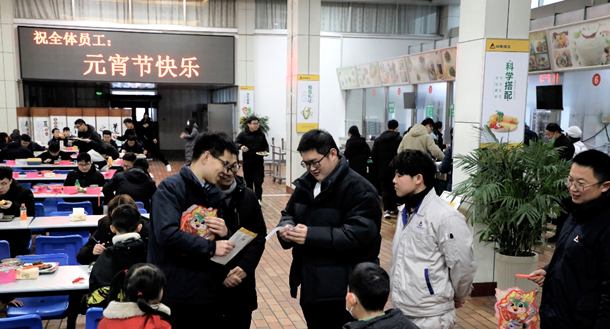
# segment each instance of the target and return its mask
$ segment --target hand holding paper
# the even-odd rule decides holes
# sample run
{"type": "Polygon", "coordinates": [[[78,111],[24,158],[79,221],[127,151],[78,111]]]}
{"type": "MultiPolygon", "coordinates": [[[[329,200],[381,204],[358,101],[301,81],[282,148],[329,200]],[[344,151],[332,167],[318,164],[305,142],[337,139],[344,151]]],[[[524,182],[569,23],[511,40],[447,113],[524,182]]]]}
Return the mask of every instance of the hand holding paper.
{"type": "Polygon", "coordinates": [[[211,260],[224,266],[248,244],[258,235],[242,227],[227,241],[218,241],[218,243],[223,242],[227,242],[234,246],[234,248],[231,248],[228,252],[223,255],[219,254],[218,251],[219,244],[217,244],[217,249],[216,256],[212,257],[211,260]]]}

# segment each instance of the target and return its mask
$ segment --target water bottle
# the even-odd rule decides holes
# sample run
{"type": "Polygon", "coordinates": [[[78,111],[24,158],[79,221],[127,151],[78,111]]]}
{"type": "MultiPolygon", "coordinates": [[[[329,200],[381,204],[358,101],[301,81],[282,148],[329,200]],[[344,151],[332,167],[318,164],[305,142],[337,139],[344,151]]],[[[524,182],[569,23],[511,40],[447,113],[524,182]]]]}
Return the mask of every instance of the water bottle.
{"type": "Polygon", "coordinates": [[[20,220],[26,220],[27,218],[27,208],[26,208],[24,203],[22,203],[20,209],[20,220]]]}
{"type": "Polygon", "coordinates": [[[80,187],[81,186],[79,181],[80,180],[76,179],[74,187],[75,186],[76,187],[80,187]]]}

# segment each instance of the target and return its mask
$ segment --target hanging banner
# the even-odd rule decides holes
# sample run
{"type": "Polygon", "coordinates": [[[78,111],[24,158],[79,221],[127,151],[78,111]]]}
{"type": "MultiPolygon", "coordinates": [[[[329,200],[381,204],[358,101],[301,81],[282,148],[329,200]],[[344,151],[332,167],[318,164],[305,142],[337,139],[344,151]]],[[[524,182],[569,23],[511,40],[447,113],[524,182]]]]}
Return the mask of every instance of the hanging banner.
{"type": "MultiPolygon", "coordinates": [[[[483,99],[483,108],[481,122],[481,126],[487,126],[497,138],[503,142],[518,143],[523,142],[524,132],[524,119],[525,115],[529,54],[529,40],[488,39],[486,48],[483,99]]],[[[483,144],[491,141],[481,140],[483,144]]]]}
{"type": "Polygon", "coordinates": [[[250,86],[239,86],[239,102],[240,100],[239,109],[240,107],[239,116],[242,117],[248,117],[254,113],[254,87],[250,86]]]}
{"type": "Polygon", "coordinates": [[[546,31],[542,31],[538,32],[530,32],[530,46],[529,53],[530,51],[529,62],[529,72],[538,71],[543,71],[550,70],[551,68],[548,51],[548,47],[546,31]]]}
{"type": "Polygon", "coordinates": [[[583,68],[610,64],[610,54],[608,50],[610,47],[610,19],[605,18],[599,20],[576,24],[548,30],[548,34],[551,41],[552,46],[549,46],[552,54],[551,58],[555,71],[577,68],[583,68]]]}
{"type": "Polygon", "coordinates": [[[297,132],[306,132],[319,127],[319,75],[298,75],[297,80],[298,80],[297,87],[297,132]]]}
{"type": "Polygon", "coordinates": [[[341,89],[343,90],[359,88],[359,79],[356,72],[356,67],[345,67],[343,68],[337,68],[337,73],[341,89]]]}

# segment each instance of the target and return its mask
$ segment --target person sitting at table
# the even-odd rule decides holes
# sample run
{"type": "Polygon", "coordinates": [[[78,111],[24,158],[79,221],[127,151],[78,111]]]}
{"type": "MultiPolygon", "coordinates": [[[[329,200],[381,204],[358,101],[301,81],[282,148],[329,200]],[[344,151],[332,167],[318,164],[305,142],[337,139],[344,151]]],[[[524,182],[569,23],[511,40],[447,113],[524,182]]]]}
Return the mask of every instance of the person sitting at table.
{"type": "Polygon", "coordinates": [[[53,128],[52,131],[52,138],[48,141],[48,145],[50,145],[53,143],[61,144],[60,142],[64,141],[64,146],[65,144],[65,140],[61,136],[60,130],[57,128],[53,128]]]}
{"type": "MultiPolygon", "coordinates": [[[[0,166],[0,211],[4,216],[11,215],[19,218],[21,204],[25,204],[28,216],[34,216],[35,212],[34,199],[33,194],[31,190],[21,185],[17,181],[12,178],[13,172],[12,168],[8,166],[0,166]]],[[[27,248],[31,237],[31,232],[28,230],[0,230],[0,240],[8,240],[10,247],[10,251],[11,257],[28,254],[27,248]]]]}
{"type": "Polygon", "coordinates": [[[116,150],[117,150],[117,154],[119,148],[116,142],[112,137],[112,132],[109,130],[103,130],[103,133],[102,138],[104,142],[110,145],[116,150]]]}
{"type": "Polygon", "coordinates": [[[150,212],[150,200],[156,191],[156,184],[148,172],[149,165],[146,159],[137,159],[132,168],[124,172],[117,173],[104,185],[103,192],[106,200],[110,200],[116,194],[126,194],[131,196],[136,201],[143,202],[145,209],[150,212]]]}
{"type": "Polygon", "coordinates": [[[34,156],[32,151],[22,146],[19,140],[16,141],[12,140],[0,151],[0,161],[8,160],[23,159],[30,158],[34,156]]]}
{"type": "Polygon", "coordinates": [[[113,161],[119,159],[120,155],[116,148],[114,147],[110,144],[103,142],[98,151],[99,154],[106,160],[108,160],[108,157],[112,157],[113,161]]]}
{"type": "Polygon", "coordinates": [[[0,150],[5,146],[7,145],[10,139],[8,133],[4,132],[0,132],[0,150]]]}
{"type": "Polygon", "coordinates": [[[137,138],[135,135],[131,135],[127,138],[127,142],[122,146],[122,151],[123,153],[127,152],[131,152],[137,154],[146,154],[146,152],[140,142],[138,142],[137,138]]]}
{"type": "Polygon", "coordinates": [[[21,137],[21,145],[26,148],[27,148],[33,152],[36,151],[46,151],[45,147],[41,146],[37,142],[33,142],[30,136],[26,134],[22,134],[21,137]]]}
{"type": "Polygon", "coordinates": [[[56,161],[63,160],[71,160],[71,155],[68,153],[60,150],[60,147],[58,143],[50,143],[48,147],[48,151],[42,153],[37,157],[41,159],[42,163],[48,163],[52,164],[56,161]]]}
{"type": "Polygon", "coordinates": [[[97,185],[101,187],[105,184],[105,180],[103,175],[97,171],[95,167],[92,164],[90,155],[86,153],[80,153],[77,157],[77,169],[69,173],[68,174],[64,182],[64,186],[75,186],[76,180],[78,180],[81,187],[88,187],[92,185],[97,185]]]}
{"type": "MultiPolygon", "coordinates": [[[[116,195],[108,204],[108,214],[101,218],[98,222],[97,230],[92,234],[87,242],[79,251],[76,258],[79,263],[83,265],[88,265],[96,261],[103,251],[107,248],[113,245],[112,240],[115,235],[110,229],[111,217],[114,211],[118,206],[127,204],[137,208],[135,201],[128,195],[116,195]]],[[[142,239],[147,243],[148,243],[149,222],[147,218],[140,216],[140,221],[142,225],[142,229],[139,233],[142,239]]]]}
{"type": "Polygon", "coordinates": [[[92,268],[89,280],[89,294],[88,303],[89,307],[105,307],[108,302],[107,298],[110,285],[114,276],[120,271],[124,271],[136,264],[146,262],[147,254],[147,244],[141,238],[139,233],[142,228],[142,224],[140,220],[140,214],[137,208],[127,204],[119,206],[112,212],[110,230],[117,235],[112,238],[113,246],[106,248],[95,263],[92,268]]]}
{"type": "Polygon", "coordinates": [[[63,130],[63,135],[64,139],[66,142],[65,146],[73,146],[73,143],[71,139],[69,138],[72,136],[71,131],[72,130],[68,127],[64,127],[63,130]]]}
{"type": "Polygon", "coordinates": [[[133,167],[135,162],[137,158],[136,154],[135,154],[131,152],[128,152],[123,155],[122,159],[122,163],[121,167],[117,169],[116,173],[123,172],[128,170],[133,167]]]}

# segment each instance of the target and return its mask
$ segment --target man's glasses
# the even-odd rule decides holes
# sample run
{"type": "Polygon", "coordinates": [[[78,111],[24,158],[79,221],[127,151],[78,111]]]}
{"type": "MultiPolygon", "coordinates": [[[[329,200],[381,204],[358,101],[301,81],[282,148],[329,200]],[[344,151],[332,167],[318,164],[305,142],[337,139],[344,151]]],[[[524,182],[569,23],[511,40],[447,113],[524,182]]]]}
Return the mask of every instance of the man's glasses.
{"type": "Polygon", "coordinates": [[[78,167],[84,167],[82,168],[86,167],[90,167],[91,165],[91,163],[78,163],[78,167]]]}
{"type": "Polygon", "coordinates": [[[210,153],[212,156],[213,157],[218,160],[222,163],[227,173],[234,172],[232,173],[236,173],[239,171],[240,167],[239,163],[237,162],[236,162],[232,165],[230,165],[230,162],[224,160],[218,157],[213,155],[210,153]]]}
{"type": "Polygon", "coordinates": [[[564,182],[568,189],[569,189],[572,187],[574,187],[577,192],[582,192],[586,189],[593,186],[598,185],[602,182],[598,182],[593,184],[586,185],[582,183],[576,182],[575,182],[570,178],[566,178],[564,182]]]}
{"type": "Polygon", "coordinates": [[[309,170],[313,169],[313,170],[317,169],[321,167],[321,161],[330,153],[330,149],[320,160],[316,160],[308,162],[304,161],[301,161],[301,166],[307,170],[309,170]]]}

